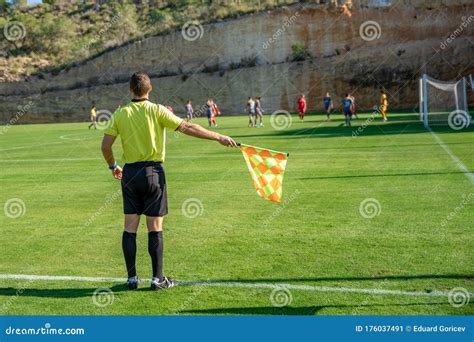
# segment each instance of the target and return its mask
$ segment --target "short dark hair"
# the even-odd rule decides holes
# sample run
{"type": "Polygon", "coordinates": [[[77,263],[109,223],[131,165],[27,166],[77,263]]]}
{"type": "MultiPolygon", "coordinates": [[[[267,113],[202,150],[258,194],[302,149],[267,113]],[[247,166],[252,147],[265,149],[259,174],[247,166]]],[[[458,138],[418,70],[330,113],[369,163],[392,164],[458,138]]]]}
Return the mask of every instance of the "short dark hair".
{"type": "Polygon", "coordinates": [[[145,95],[149,92],[150,92],[152,88],[150,79],[148,75],[144,72],[135,72],[131,77],[130,82],[130,89],[133,94],[140,97],[145,95]]]}

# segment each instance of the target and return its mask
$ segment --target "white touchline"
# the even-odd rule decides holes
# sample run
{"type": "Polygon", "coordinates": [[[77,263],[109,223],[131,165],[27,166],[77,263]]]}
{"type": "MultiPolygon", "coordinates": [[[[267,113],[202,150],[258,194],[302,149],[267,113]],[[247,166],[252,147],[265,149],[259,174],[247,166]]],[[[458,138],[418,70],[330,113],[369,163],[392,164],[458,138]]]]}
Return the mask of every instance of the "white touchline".
{"type": "Polygon", "coordinates": [[[33,147],[39,147],[51,145],[64,144],[64,142],[53,142],[51,143],[35,144],[23,146],[12,147],[10,148],[0,149],[0,152],[15,150],[22,149],[29,149],[33,147]]]}
{"type": "Polygon", "coordinates": [[[443,142],[439,136],[428,127],[428,130],[432,135],[436,141],[445,151],[451,158],[454,162],[460,171],[464,172],[463,173],[470,182],[472,184],[474,184],[474,175],[458,157],[452,153],[452,152],[447,145],[443,142]]]}
{"type": "Polygon", "coordinates": [[[70,162],[77,161],[87,161],[98,160],[102,160],[102,159],[98,157],[96,158],[48,158],[40,159],[42,158],[36,159],[0,159],[1,164],[2,163],[15,162],[60,162],[66,161],[70,162]]]}
{"type": "MultiPolygon", "coordinates": [[[[404,296],[427,297],[445,297],[449,296],[449,292],[441,291],[432,291],[428,292],[374,289],[361,288],[339,287],[318,286],[306,285],[282,284],[260,283],[205,281],[177,280],[178,285],[194,286],[192,285],[202,286],[225,287],[251,288],[256,289],[276,289],[285,288],[291,290],[296,290],[322,292],[360,293],[378,295],[395,295],[404,296]]],[[[93,277],[65,276],[32,275],[16,274],[0,274],[0,279],[28,280],[33,281],[71,281],[88,282],[111,283],[125,283],[125,278],[93,277]]],[[[470,298],[474,298],[474,293],[466,293],[470,298]]],[[[142,279],[142,281],[149,282],[151,279],[142,279]]]]}
{"type": "Polygon", "coordinates": [[[87,140],[98,139],[97,137],[86,135],[88,136],[84,136],[84,133],[75,133],[71,134],[62,135],[58,138],[65,140],[80,141],[87,140]],[[79,136],[78,138],[74,138],[70,136],[79,136]],[[82,137],[84,138],[81,138],[82,137]]]}

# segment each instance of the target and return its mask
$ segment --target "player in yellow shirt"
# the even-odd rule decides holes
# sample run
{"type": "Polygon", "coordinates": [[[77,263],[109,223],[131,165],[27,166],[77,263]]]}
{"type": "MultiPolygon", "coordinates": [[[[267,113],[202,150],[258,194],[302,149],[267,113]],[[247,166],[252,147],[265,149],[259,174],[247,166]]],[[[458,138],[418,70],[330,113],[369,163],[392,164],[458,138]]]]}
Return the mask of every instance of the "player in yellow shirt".
{"type": "Polygon", "coordinates": [[[163,106],[149,101],[149,95],[152,90],[151,82],[148,76],[142,72],[138,72],[132,75],[130,82],[130,88],[132,95],[131,102],[117,110],[113,115],[109,126],[104,132],[102,144],[102,153],[114,177],[121,181],[125,219],[122,240],[122,247],[128,274],[127,284],[129,289],[136,289],[139,282],[136,271],[135,263],[136,255],[136,236],[141,214],[145,215],[148,231],[148,249],[152,262],[152,275],[151,290],[165,289],[174,286],[174,281],[163,275],[163,218],[168,213],[167,192],[164,168],[162,164],[165,160],[165,147],[166,129],[179,131],[189,136],[216,141],[225,146],[236,147],[237,143],[232,138],[205,129],[198,125],[187,122],[176,116],[168,109],[163,106]],[[113,154],[112,146],[118,136],[120,136],[123,150],[123,160],[125,164],[122,171],[113,154]]]}
{"type": "Polygon", "coordinates": [[[383,89],[381,90],[380,105],[380,111],[384,121],[387,121],[387,113],[386,113],[388,105],[387,97],[383,89]]]}
{"type": "Polygon", "coordinates": [[[96,116],[97,116],[95,104],[93,104],[90,111],[90,118],[91,124],[87,127],[90,129],[91,127],[95,127],[93,128],[97,129],[96,122],[96,116]]]}

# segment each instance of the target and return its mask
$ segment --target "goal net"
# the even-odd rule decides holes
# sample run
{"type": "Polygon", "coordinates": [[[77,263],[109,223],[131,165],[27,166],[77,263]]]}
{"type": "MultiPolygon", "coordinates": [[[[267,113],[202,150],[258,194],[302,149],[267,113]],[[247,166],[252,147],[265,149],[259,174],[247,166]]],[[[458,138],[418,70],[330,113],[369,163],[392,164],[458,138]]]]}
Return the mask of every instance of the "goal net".
{"type": "Polygon", "coordinates": [[[441,81],[431,78],[426,75],[419,79],[420,95],[420,120],[424,122],[425,127],[436,126],[440,125],[444,126],[448,126],[456,130],[464,128],[470,125],[471,121],[467,105],[466,82],[465,77],[457,81],[449,82],[441,81]]]}

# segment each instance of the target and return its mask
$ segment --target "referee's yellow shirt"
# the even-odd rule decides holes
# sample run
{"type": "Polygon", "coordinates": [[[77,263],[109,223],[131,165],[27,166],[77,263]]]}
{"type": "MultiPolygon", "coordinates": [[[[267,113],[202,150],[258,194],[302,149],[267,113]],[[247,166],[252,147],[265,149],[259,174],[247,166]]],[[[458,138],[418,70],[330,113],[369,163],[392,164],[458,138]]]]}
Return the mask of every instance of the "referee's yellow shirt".
{"type": "Polygon", "coordinates": [[[103,134],[114,136],[120,135],[123,149],[123,163],[132,163],[144,161],[164,162],[165,158],[165,143],[166,135],[165,128],[176,130],[183,120],[176,116],[169,110],[161,105],[153,103],[147,100],[133,101],[118,110],[112,116],[109,126],[103,134]]]}

